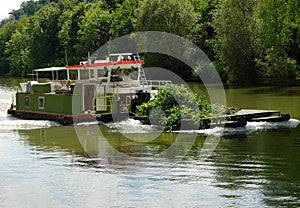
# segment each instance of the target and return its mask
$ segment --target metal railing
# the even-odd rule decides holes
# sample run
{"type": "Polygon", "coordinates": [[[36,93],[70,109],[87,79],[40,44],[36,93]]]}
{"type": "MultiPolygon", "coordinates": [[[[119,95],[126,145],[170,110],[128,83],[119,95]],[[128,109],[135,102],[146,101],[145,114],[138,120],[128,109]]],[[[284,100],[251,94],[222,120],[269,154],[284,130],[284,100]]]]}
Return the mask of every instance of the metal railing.
{"type": "Polygon", "coordinates": [[[170,84],[173,82],[170,80],[147,80],[148,85],[152,86],[153,87],[158,87],[162,86],[166,84],[170,84]]]}
{"type": "MultiPolygon", "coordinates": [[[[112,111],[112,96],[96,96],[98,97],[94,97],[92,100],[93,109],[96,111],[98,110],[96,109],[102,109],[97,111],[107,111],[109,106],[110,110],[110,114],[112,111]],[[97,99],[99,99],[103,100],[103,104],[98,104],[97,99]]],[[[100,103],[102,103],[101,101],[100,103]]]]}

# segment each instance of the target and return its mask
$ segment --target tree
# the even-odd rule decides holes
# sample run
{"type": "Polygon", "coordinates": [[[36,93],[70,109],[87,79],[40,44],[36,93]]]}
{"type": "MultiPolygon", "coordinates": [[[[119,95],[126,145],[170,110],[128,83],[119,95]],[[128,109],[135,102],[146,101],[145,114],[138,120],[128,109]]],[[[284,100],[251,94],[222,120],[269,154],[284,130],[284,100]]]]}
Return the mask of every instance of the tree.
{"type": "Polygon", "coordinates": [[[46,6],[36,15],[32,17],[28,28],[28,32],[30,36],[30,48],[31,58],[34,62],[34,67],[47,67],[53,65],[57,65],[57,64],[61,65],[63,63],[55,63],[61,59],[59,58],[64,57],[64,50],[61,48],[60,43],[58,36],[58,33],[60,29],[58,25],[58,21],[61,14],[58,4],[52,3],[46,6]]]}
{"type": "Polygon", "coordinates": [[[38,10],[39,9],[38,2],[36,2],[33,0],[28,0],[30,1],[25,1],[21,3],[20,9],[22,14],[24,14],[28,16],[31,16],[35,14],[38,10]]]}
{"type": "Polygon", "coordinates": [[[136,19],[136,23],[135,27],[137,31],[161,31],[170,33],[178,35],[178,36],[191,39],[194,33],[194,29],[196,24],[197,18],[194,8],[188,0],[182,0],[184,1],[176,0],[167,0],[163,1],[157,0],[142,0],[139,4],[137,11],[136,19]]]}
{"type": "Polygon", "coordinates": [[[102,0],[97,3],[92,5],[87,12],[81,23],[80,28],[78,32],[78,41],[76,48],[80,53],[83,58],[88,52],[93,52],[110,40],[110,34],[109,32],[111,28],[112,16],[109,12],[107,6],[102,0]]]}
{"type": "Polygon", "coordinates": [[[11,75],[16,76],[24,76],[29,73],[31,73],[34,68],[56,65],[56,60],[60,61],[61,51],[59,43],[58,34],[59,27],[57,26],[58,18],[60,15],[60,11],[57,4],[53,3],[46,6],[36,15],[29,18],[23,16],[18,22],[20,26],[12,35],[10,39],[7,44],[6,53],[10,62],[11,75]]]}
{"type": "Polygon", "coordinates": [[[14,21],[7,21],[0,29],[0,75],[3,75],[9,72],[9,65],[8,54],[5,53],[6,46],[7,42],[11,39],[12,34],[17,30],[18,26],[18,22],[14,21]]]}
{"type": "MultiPolygon", "coordinates": [[[[291,33],[290,44],[289,44],[287,53],[288,53],[290,57],[296,60],[299,66],[300,60],[300,11],[300,2],[298,1],[289,1],[288,8],[288,10],[290,18],[290,27],[291,33]]],[[[298,65],[298,69],[299,71],[299,67],[298,65]]]]}
{"type": "MultiPolygon", "coordinates": [[[[159,31],[166,32],[177,35],[183,38],[187,39],[192,40],[195,34],[195,28],[197,28],[197,15],[194,8],[189,0],[163,0],[165,1],[157,0],[144,0],[140,2],[135,15],[134,23],[136,31],[159,31]]],[[[171,70],[180,76],[185,79],[190,79],[190,80],[195,78],[193,71],[180,61],[174,58],[161,54],[146,54],[146,65],[151,66],[155,66],[171,70]]],[[[175,43],[174,45],[169,45],[161,44],[160,46],[162,51],[170,51],[179,50],[175,43]]],[[[161,42],[165,41],[160,37],[159,37],[161,42]]]]}
{"type": "Polygon", "coordinates": [[[10,69],[10,74],[13,76],[25,76],[28,71],[28,68],[32,68],[31,64],[32,64],[30,57],[30,51],[29,47],[30,37],[26,30],[27,30],[28,25],[29,23],[28,18],[23,17],[25,18],[22,18],[22,27],[18,28],[12,35],[10,39],[7,43],[6,49],[5,52],[8,56],[9,64],[11,71],[10,69]]]}
{"type": "Polygon", "coordinates": [[[122,5],[119,6],[113,14],[114,18],[113,19],[111,32],[110,33],[112,34],[112,38],[120,37],[121,36],[132,33],[134,31],[134,27],[133,23],[134,13],[138,6],[138,1],[136,0],[124,0],[122,4],[122,5]]]}
{"type": "Polygon", "coordinates": [[[262,39],[263,45],[263,51],[264,53],[262,58],[257,60],[257,62],[260,67],[260,74],[262,77],[281,78],[294,78],[296,75],[296,61],[291,56],[297,57],[295,53],[295,49],[299,49],[299,33],[299,29],[296,25],[299,17],[299,3],[295,4],[293,1],[277,0],[260,0],[259,3],[259,16],[262,22],[261,27],[261,31],[263,31],[263,35],[262,39]]]}
{"type": "Polygon", "coordinates": [[[70,65],[79,63],[81,56],[80,58],[81,53],[77,51],[77,43],[79,42],[78,37],[78,32],[80,29],[80,25],[86,14],[86,12],[90,6],[90,4],[83,3],[79,3],[79,4],[74,6],[74,5],[71,6],[63,12],[59,19],[59,24],[61,28],[61,29],[58,34],[62,47],[64,47],[68,60],[66,64],[70,65]]]}
{"type": "Polygon", "coordinates": [[[215,46],[216,52],[223,66],[228,73],[230,81],[239,82],[251,82],[257,75],[255,68],[255,58],[258,57],[259,50],[256,41],[257,37],[260,33],[257,30],[257,21],[255,17],[255,12],[257,5],[255,0],[224,0],[222,5],[218,7],[214,15],[214,19],[213,23],[216,33],[215,46]]]}
{"type": "Polygon", "coordinates": [[[192,0],[197,13],[199,14],[198,17],[198,22],[199,28],[198,26],[197,30],[194,40],[195,38],[195,43],[206,53],[212,61],[215,57],[215,53],[213,45],[213,40],[215,37],[215,31],[213,27],[213,18],[214,20],[213,14],[215,10],[219,4],[220,0],[212,0],[200,1],[196,1],[192,0]]]}
{"type": "Polygon", "coordinates": [[[114,11],[115,10],[119,7],[118,6],[122,4],[124,0],[104,0],[109,9],[110,10],[114,11]]]}

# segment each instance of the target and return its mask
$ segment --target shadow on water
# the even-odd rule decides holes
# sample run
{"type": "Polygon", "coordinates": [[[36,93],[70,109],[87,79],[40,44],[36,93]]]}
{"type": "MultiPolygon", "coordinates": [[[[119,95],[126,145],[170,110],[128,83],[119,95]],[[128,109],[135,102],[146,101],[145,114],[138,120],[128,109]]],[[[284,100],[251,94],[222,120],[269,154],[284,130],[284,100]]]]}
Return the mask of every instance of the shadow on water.
{"type": "Polygon", "coordinates": [[[285,96],[283,97],[290,96],[300,96],[300,94],[299,87],[285,87],[276,86],[272,87],[262,87],[251,89],[248,92],[248,94],[253,95],[260,94],[264,94],[274,96],[285,96]]]}

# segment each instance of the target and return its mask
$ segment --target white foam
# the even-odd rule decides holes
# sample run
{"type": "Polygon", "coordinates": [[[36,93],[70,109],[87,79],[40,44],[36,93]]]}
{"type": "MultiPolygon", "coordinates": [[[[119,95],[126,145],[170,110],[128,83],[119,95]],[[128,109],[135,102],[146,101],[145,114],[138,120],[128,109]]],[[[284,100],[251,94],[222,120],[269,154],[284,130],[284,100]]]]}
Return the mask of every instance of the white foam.
{"type": "Polygon", "coordinates": [[[132,119],[129,119],[127,120],[119,122],[111,123],[104,124],[110,128],[114,129],[118,129],[118,131],[124,134],[125,133],[129,133],[127,134],[134,133],[139,133],[156,132],[160,132],[162,131],[162,127],[155,126],[151,125],[143,125],[140,121],[132,119]]]}
{"type": "Polygon", "coordinates": [[[295,119],[290,119],[289,121],[275,122],[247,122],[247,124],[245,127],[233,128],[225,128],[224,131],[224,135],[237,134],[241,134],[245,133],[249,134],[254,132],[261,131],[273,130],[282,129],[287,129],[296,128],[300,122],[299,120],[295,119]]]}
{"type": "Polygon", "coordinates": [[[59,124],[55,122],[44,120],[31,120],[13,119],[8,119],[6,120],[1,120],[0,123],[0,130],[25,130],[36,129],[45,128],[49,128],[53,126],[58,126],[59,124]]]}
{"type": "Polygon", "coordinates": [[[181,132],[186,133],[196,133],[203,134],[209,136],[214,136],[218,137],[224,135],[250,134],[257,131],[272,130],[281,129],[285,129],[296,128],[300,122],[299,120],[295,119],[290,119],[289,121],[275,122],[247,122],[247,124],[245,127],[229,128],[224,128],[216,127],[211,129],[197,130],[193,130],[175,131],[179,133],[181,132]]]}
{"type": "Polygon", "coordinates": [[[174,132],[181,133],[194,133],[203,134],[209,136],[215,136],[219,137],[219,136],[223,135],[224,130],[225,129],[220,127],[216,127],[214,128],[209,129],[193,130],[182,130],[176,131],[174,132]]]}
{"type": "Polygon", "coordinates": [[[298,125],[300,121],[296,119],[290,119],[289,121],[275,122],[248,122],[246,126],[251,128],[251,127],[255,128],[259,130],[263,130],[266,129],[266,130],[270,129],[287,128],[296,128],[298,125]]]}
{"type": "MultiPolygon", "coordinates": [[[[173,131],[179,133],[196,133],[203,134],[209,136],[214,136],[219,137],[223,135],[249,134],[258,131],[270,130],[283,129],[296,128],[300,122],[299,120],[295,119],[290,119],[289,121],[275,122],[248,122],[245,127],[229,128],[224,128],[216,127],[211,129],[193,130],[185,130],[173,131]]],[[[124,121],[116,123],[109,123],[105,125],[122,133],[137,133],[162,132],[162,128],[157,126],[147,125],[142,125],[140,121],[130,119],[124,121]]]]}

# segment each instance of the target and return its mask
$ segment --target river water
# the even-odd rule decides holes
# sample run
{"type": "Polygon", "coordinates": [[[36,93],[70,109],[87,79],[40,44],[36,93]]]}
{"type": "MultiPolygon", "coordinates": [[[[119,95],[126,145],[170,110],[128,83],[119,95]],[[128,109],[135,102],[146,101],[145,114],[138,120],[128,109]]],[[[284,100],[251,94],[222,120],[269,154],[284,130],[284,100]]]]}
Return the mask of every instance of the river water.
{"type": "MultiPolygon", "coordinates": [[[[73,126],[61,126],[54,122],[18,120],[5,114],[10,105],[16,82],[1,79],[0,88],[0,207],[142,207],[300,207],[300,129],[299,125],[300,113],[298,105],[300,101],[300,87],[229,87],[225,89],[228,105],[256,109],[273,109],[292,114],[293,120],[276,124],[268,123],[248,123],[247,127],[236,129],[227,129],[223,132],[219,129],[166,133],[162,133],[157,127],[143,126],[136,121],[131,120],[115,124],[100,125],[96,124],[84,124],[73,126]]],[[[203,86],[192,84],[191,88],[199,92],[203,91],[203,86]]]]}

